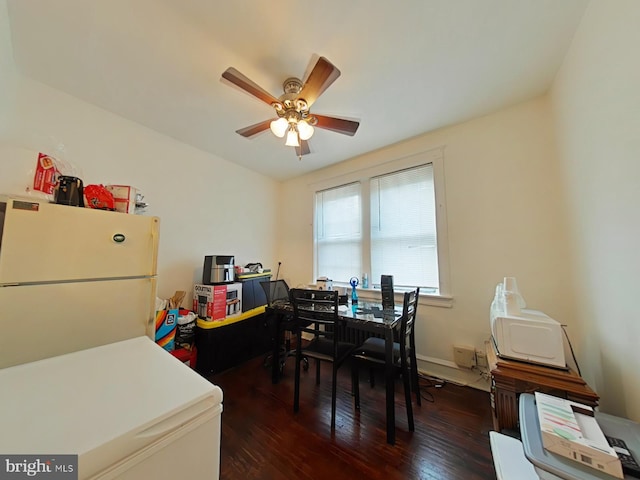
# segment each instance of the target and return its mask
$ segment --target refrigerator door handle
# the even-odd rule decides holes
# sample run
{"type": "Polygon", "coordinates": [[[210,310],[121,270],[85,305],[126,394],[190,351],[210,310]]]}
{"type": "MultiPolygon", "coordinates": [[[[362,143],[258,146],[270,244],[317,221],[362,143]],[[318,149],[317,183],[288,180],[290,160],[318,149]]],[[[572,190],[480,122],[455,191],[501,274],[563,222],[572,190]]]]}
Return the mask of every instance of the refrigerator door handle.
{"type": "Polygon", "coordinates": [[[185,425],[197,417],[213,410],[216,404],[220,405],[213,397],[209,397],[194,405],[158,422],[142,431],[137,433],[135,437],[142,438],[157,437],[165,435],[185,425]]]}

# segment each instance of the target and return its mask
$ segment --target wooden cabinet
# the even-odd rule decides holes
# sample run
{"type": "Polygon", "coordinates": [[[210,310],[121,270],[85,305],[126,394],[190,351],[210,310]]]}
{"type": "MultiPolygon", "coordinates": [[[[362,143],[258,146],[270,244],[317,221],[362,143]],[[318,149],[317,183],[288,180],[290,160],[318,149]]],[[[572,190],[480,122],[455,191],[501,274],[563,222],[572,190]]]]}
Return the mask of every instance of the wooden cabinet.
{"type": "Polygon", "coordinates": [[[491,377],[491,395],[494,429],[499,432],[503,430],[519,430],[518,401],[520,393],[532,393],[538,391],[594,407],[598,405],[599,397],[574,370],[564,370],[517,361],[498,358],[492,342],[486,342],[486,348],[491,377]]]}

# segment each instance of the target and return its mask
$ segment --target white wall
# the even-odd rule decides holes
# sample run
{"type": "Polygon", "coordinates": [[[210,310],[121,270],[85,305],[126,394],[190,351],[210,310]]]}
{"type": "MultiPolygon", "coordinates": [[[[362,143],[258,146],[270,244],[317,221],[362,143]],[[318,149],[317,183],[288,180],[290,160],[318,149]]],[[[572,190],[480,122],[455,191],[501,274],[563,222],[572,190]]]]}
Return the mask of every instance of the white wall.
{"type": "Polygon", "coordinates": [[[235,254],[237,265],[259,261],[266,266],[274,265],[276,248],[275,242],[276,208],[279,183],[219,158],[198,150],[20,75],[13,96],[15,108],[9,109],[0,102],[0,113],[10,118],[4,141],[0,142],[0,192],[24,195],[26,186],[31,182],[38,150],[53,151],[58,143],[63,143],[65,159],[80,171],[85,184],[132,184],[141,190],[150,206],[146,214],[159,216],[161,220],[158,293],[161,298],[169,298],[177,289],[189,292],[183,304],[189,308],[194,281],[200,283],[204,254],[235,254]]]}
{"type": "Polygon", "coordinates": [[[15,68],[14,64],[10,31],[10,26],[7,7],[5,0],[1,0],[0,3],[0,139],[3,138],[8,123],[9,113],[12,109],[13,93],[15,88],[16,76],[15,68]]]}
{"type": "Polygon", "coordinates": [[[555,81],[552,96],[558,135],[558,144],[563,176],[563,187],[568,194],[570,236],[573,256],[573,281],[576,286],[576,309],[581,329],[580,341],[577,347],[584,376],[601,397],[601,410],[640,421],[640,347],[640,308],[638,303],[640,264],[638,250],[640,231],[640,65],[637,58],[640,41],[640,3],[636,0],[594,0],[587,9],[562,68],[555,81]]]}
{"type": "Polygon", "coordinates": [[[505,276],[517,276],[519,287],[530,307],[542,310],[571,327],[574,321],[572,294],[568,280],[567,249],[556,155],[548,97],[543,97],[494,114],[421,136],[284,184],[282,197],[283,223],[279,257],[283,262],[283,275],[292,285],[313,281],[312,220],[312,197],[315,183],[344,173],[441,146],[445,146],[444,161],[453,306],[449,308],[420,305],[417,333],[417,353],[423,360],[421,367],[428,372],[483,388],[488,386],[477,375],[458,369],[453,363],[452,344],[466,344],[482,349],[489,336],[489,308],[496,285],[505,276]]]}

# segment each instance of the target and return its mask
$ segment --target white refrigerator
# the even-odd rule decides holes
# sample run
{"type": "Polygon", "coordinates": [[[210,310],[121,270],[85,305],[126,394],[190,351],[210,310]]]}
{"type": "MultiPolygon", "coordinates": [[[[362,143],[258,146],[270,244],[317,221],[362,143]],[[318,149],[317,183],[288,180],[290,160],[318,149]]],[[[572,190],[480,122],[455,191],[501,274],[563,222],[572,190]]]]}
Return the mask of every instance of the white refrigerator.
{"type": "Polygon", "coordinates": [[[162,478],[187,478],[191,480],[215,480],[219,479],[222,391],[153,342],[154,328],[159,218],[51,204],[40,200],[0,197],[0,455],[78,455],[78,479],[148,480],[162,478]]]}
{"type": "Polygon", "coordinates": [[[0,368],[27,362],[144,335],[154,338],[154,328],[159,218],[61,205],[30,199],[0,197],[0,338],[0,368]]]}
{"type": "Polygon", "coordinates": [[[219,479],[220,431],[223,392],[144,336],[0,370],[0,454],[38,455],[44,458],[65,454],[78,455],[78,479],[83,480],[151,480],[162,479],[215,480],[219,479]]]}

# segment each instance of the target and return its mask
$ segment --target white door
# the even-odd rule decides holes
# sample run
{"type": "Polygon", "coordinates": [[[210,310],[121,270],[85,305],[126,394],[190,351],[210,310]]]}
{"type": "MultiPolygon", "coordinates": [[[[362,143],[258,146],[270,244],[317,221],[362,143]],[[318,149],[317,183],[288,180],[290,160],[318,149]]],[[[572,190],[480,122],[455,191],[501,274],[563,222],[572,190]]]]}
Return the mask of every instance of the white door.
{"type": "Polygon", "coordinates": [[[155,275],[156,271],[159,224],[159,218],[51,204],[45,202],[10,199],[7,203],[2,237],[0,244],[0,284],[27,283],[71,280],[155,275]]]}
{"type": "Polygon", "coordinates": [[[155,331],[154,323],[156,282],[155,278],[134,279],[0,287],[0,362],[0,368],[20,364],[144,335],[153,338],[155,331]]]}

